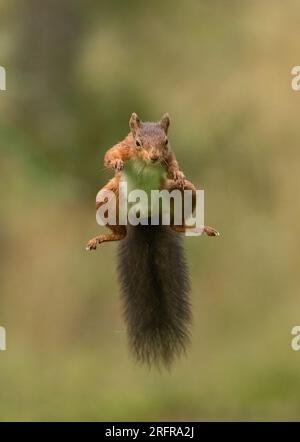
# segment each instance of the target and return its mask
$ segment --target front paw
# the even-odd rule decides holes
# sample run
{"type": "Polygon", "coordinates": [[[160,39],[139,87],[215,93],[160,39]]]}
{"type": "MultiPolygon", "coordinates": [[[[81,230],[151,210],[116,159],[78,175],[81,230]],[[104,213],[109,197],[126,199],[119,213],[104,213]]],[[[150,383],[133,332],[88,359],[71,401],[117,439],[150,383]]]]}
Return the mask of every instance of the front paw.
{"type": "Polygon", "coordinates": [[[121,171],[124,167],[124,161],[119,159],[115,161],[113,166],[116,171],[121,171]]]}
{"type": "Polygon", "coordinates": [[[173,178],[176,183],[181,187],[183,188],[185,183],[185,176],[182,171],[178,170],[175,170],[173,173],[173,178]]]}
{"type": "Polygon", "coordinates": [[[106,167],[115,169],[117,171],[121,171],[124,167],[124,161],[120,159],[116,159],[118,160],[106,160],[104,163],[104,164],[106,167]]]}

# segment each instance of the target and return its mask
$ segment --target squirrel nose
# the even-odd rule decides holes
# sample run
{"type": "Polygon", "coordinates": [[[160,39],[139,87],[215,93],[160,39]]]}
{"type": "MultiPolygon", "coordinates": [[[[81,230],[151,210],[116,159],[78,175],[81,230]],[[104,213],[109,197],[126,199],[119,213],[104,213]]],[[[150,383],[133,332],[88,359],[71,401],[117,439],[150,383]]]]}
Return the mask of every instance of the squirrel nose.
{"type": "Polygon", "coordinates": [[[159,158],[158,156],[153,156],[152,155],[151,160],[153,163],[157,161],[159,158]]]}

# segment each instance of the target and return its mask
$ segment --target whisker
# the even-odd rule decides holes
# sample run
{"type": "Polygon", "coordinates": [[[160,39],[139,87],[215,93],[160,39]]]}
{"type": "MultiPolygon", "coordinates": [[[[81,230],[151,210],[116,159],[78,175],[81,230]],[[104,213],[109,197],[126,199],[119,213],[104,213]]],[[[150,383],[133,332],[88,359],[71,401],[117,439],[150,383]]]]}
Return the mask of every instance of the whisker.
{"type": "Polygon", "coordinates": [[[146,166],[146,163],[143,167],[142,165],[141,168],[139,170],[137,175],[140,176],[144,170],[146,166]]]}
{"type": "Polygon", "coordinates": [[[166,166],[168,166],[168,164],[165,158],[162,158],[162,159],[166,166]]]}
{"type": "Polygon", "coordinates": [[[105,170],[108,170],[111,169],[107,166],[104,167],[98,170],[101,172],[105,170]]]}

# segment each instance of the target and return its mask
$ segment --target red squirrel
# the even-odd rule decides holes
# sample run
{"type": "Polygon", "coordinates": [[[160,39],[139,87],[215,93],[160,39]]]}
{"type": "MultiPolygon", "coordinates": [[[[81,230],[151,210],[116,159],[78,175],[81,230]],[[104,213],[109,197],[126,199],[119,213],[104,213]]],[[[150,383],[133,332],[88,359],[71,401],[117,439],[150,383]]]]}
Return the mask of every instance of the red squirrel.
{"type": "MultiPolygon", "coordinates": [[[[172,218],[169,226],[163,225],[139,225],[135,226],[118,224],[119,217],[118,208],[120,181],[126,181],[131,188],[158,190],[163,189],[170,191],[175,189],[192,191],[192,211],[196,203],[196,188],[185,176],[181,170],[169,143],[168,134],[170,119],[168,114],[164,114],[159,122],[143,122],[134,112],[129,120],[130,133],[122,140],[107,151],[104,158],[104,165],[115,170],[115,175],[98,193],[96,200],[97,210],[104,202],[103,196],[107,190],[114,192],[116,199],[116,224],[106,224],[112,233],[98,235],[90,240],[87,245],[87,250],[95,250],[100,243],[108,241],[119,241],[118,269],[122,292],[125,320],[127,324],[130,347],[138,361],[159,365],[163,363],[168,366],[176,356],[183,352],[189,339],[188,328],[191,316],[189,301],[189,288],[188,273],[181,244],[181,239],[178,233],[184,233],[189,227],[183,221],[181,225],[175,224],[172,218]]],[[[205,225],[201,230],[209,236],[218,236],[217,230],[205,225]]]]}
{"type": "MultiPolygon", "coordinates": [[[[164,114],[162,118],[159,122],[142,122],[135,112],[130,119],[129,123],[131,131],[123,140],[112,147],[106,153],[104,159],[104,166],[115,169],[115,175],[98,194],[96,201],[97,209],[104,202],[102,197],[106,190],[110,190],[114,192],[116,196],[116,210],[118,209],[119,185],[122,178],[122,172],[126,163],[130,161],[134,161],[145,164],[143,170],[144,176],[149,169],[160,165],[166,172],[165,176],[158,177],[157,187],[171,191],[175,189],[186,190],[191,190],[194,195],[196,190],[194,185],[186,179],[185,175],[180,169],[174,153],[172,151],[167,135],[170,122],[169,114],[164,114]]],[[[87,245],[87,249],[91,250],[95,250],[98,244],[107,241],[114,241],[123,239],[126,235],[126,226],[122,225],[114,225],[106,224],[112,230],[111,234],[97,236],[91,239],[87,245]]],[[[217,236],[218,232],[213,228],[209,226],[203,226],[203,232],[210,236],[217,236]]],[[[181,233],[185,232],[188,227],[184,225],[179,225],[171,224],[171,228],[176,231],[181,233]]],[[[194,196],[193,205],[196,201],[194,196]]],[[[139,168],[137,168],[137,173],[139,172],[139,168]]]]}

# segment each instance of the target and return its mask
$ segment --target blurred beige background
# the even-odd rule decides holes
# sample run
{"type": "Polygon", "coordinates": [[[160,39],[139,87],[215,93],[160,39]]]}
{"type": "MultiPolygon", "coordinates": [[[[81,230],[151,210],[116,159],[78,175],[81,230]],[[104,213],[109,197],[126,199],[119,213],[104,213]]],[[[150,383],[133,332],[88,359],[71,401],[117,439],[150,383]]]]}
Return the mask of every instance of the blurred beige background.
{"type": "Polygon", "coordinates": [[[299,145],[299,126],[300,94],[291,89],[291,68],[300,64],[299,37],[300,4],[296,1],[168,1],[136,2],[132,1],[30,0],[23,2],[0,0],[0,64],[7,70],[7,92],[0,92],[1,198],[0,261],[0,324],[7,329],[7,352],[0,352],[0,420],[164,420],[300,419],[300,353],[291,350],[291,328],[300,324],[299,145]],[[220,238],[186,238],[185,243],[191,273],[194,322],[188,357],[177,362],[171,372],[159,372],[135,365],[128,352],[115,271],[116,244],[104,244],[94,253],[85,252],[85,242],[102,229],[95,222],[94,198],[98,190],[112,175],[102,167],[104,151],[127,133],[129,116],[134,110],[147,120],[156,120],[167,110],[171,116],[170,141],[184,171],[205,193],[205,219],[222,233],[220,238]]]}

